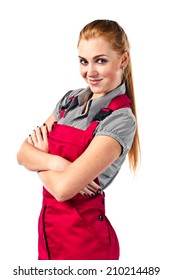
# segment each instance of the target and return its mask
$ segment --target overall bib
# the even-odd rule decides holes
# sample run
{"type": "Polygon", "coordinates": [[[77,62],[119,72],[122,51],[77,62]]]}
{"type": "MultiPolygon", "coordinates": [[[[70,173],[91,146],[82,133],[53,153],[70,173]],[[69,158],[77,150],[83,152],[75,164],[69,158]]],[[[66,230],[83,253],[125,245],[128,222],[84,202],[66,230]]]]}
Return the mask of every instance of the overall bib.
{"type": "MultiPolygon", "coordinates": [[[[38,260],[119,260],[119,243],[115,232],[105,214],[105,193],[97,194],[93,197],[78,194],[71,199],[63,202],[58,202],[43,186],[43,202],[38,224],[38,253],[38,260]]],[[[86,130],[83,130],[62,124],[54,123],[48,137],[49,141],[49,152],[52,154],[58,155],[72,162],[76,160],[84,151],[92,141],[94,132],[100,120],[104,119],[109,114],[114,110],[125,107],[130,107],[130,99],[124,94],[117,97],[111,101],[107,108],[102,108],[86,130]]],[[[60,116],[62,118],[66,110],[62,110],[60,116]]],[[[99,184],[98,177],[94,181],[99,184]]]]}

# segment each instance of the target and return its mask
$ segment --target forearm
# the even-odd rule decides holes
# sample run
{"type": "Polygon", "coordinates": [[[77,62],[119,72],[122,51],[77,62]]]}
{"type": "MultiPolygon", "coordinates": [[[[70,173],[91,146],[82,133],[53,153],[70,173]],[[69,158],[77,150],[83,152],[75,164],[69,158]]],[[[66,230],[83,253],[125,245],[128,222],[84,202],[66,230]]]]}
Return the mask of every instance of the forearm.
{"type": "Polygon", "coordinates": [[[31,145],[25,140],[17,154],[17,160],[19,164],[24,166],[26,168],[31,171],[52,170],[62,171],[66,169],[69,165],[71,163],[67,160],[61,157],[44,152],[38,149],[31,145]]]}
{"type": "Polygon", "coordinates": [[[79,158],[78,158],[72,163],[63,171],[59,172],[50,170],[41,172],[38,173],[41,180],[46,189],[59,201],[64,201],[72,198],[78,193],[87,185],[96,178],[114,162],[118,158],[121,153],[121,147],[119,143],[111,137],[105,136],[99,136],[94,138],[92,142],[79,158]]]}
{"type": "Polygon", "coordinates": [[[82,189],[81,184],[79,188],[73,187],[70,183],[68,179],[66,183],[66,175],[65,170],[59,171],[58,172],[53,170],[46,170],[48,171],[44,171],[38,172],[39,177],[44,186],[57,200],[61,202],[72,198],[73,197],[82,189]]]}

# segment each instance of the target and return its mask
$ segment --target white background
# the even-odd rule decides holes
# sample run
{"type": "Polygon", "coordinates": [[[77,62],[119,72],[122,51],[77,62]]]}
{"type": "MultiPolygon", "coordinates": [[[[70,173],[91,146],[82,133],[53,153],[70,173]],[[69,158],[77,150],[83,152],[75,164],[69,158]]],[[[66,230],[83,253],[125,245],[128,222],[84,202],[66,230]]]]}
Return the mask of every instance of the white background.
{"type": "MultiPolygon", "coordinates": [[[[115,180],[106,191],[106,212],[119,237],[121,252],[121,257],[119,263],[125,266],[160,266],[162,271],[162,277],[156,279],[171,279],[170,268],[173,246],[172,215],[173,211],[172,200],[172,138],[172,64],[173,60],[172,25],[173,27],[171,1],[126,1],[107,0],[103,1],[92,0],[84,1],[41,1],[35,0],[21,1],[0,1],[0,114],[1,124],[0,149],[0,179],[1,184],[0,195],[0,252],[2,267],[6,273],[10,274],[9,279],[13,279],[11,270],[16,266],[24,264],[33,265],[38,265],[37,256],[37,221],[41,205],[41,197],[42,187],[35,173],[31,173],[17,164],[16,154],[22,142],[35,127],[42,124],[51,113],[58,100],[69,90],[87,86],[79,75],[79,69],[76,46],[79,32],[84,25],[95,19],[104,18],[116,20],[125,30],[130,40],[135,86],[142,157],[141,167],[135,178],[130,174],[127,161],[115,180]]],[[[49,261],[47,267],[51,266],[49,261]]]]}

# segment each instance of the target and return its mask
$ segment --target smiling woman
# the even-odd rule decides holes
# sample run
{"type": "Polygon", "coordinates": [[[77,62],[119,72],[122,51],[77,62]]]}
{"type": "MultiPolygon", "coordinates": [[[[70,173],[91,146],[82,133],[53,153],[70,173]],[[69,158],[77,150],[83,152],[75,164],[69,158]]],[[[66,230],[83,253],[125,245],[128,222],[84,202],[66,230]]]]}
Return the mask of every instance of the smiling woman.
{"type": "Polygon", "coordinates": [[[106,94],[121,84],[122,78],[122,67],[126,67],[128,63],[129,58],[129,54],[126,50],[121,56],[115,51],[110,48],[110,43],[106,41],[101,37],[96,39],[88,39],[90,40],[81,39],[79,45],[78,44],[80,63],[80,72],[82,76],[90,86],[93,93],[93,98],[97,98],[106,94]]]}
{"type": "Polygon", "coordinates": [[[119,259],[119,243],[115,231],[105,214],[105,195],[104,191],[117,175],[128,153],[130,166],[134,171],[138,165],[139,151],[139,142],[131,66],[128,40],[124,31],[117,22],[108,20],[97,20],[88,24],[81,30],[78,44],[80,67],[80,73],[88,85],[86,88],[69,91],[57,104],[52,114],[42,126],[35,129],[23,143],[17,155],[18,162],[31,171],[36,171],[43,185],[43,204],[39,219],[38,259],[57,260],[92,260],[115,260],[119,259]]]}

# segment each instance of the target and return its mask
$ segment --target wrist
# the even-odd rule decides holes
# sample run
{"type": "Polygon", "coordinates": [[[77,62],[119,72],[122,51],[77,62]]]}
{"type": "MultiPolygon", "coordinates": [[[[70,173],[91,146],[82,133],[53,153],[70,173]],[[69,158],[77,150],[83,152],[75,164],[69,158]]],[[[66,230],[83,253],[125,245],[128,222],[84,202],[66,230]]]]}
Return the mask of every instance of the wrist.
{"type": "Polygon", "coordinates": [[[59,171],[63,171],[67,169],[66,168],[71,164],[71,162],[59,156],[55,155],[51,155],[51,157],[48,164],[49,164],[49,170],[59,171]]]}

